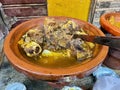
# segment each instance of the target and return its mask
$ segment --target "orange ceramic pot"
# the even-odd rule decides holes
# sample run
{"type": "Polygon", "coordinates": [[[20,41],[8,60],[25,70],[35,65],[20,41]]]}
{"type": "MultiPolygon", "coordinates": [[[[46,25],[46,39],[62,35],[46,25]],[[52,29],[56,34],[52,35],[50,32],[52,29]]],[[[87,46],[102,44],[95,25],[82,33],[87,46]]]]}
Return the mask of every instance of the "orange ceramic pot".
{"type": "MultiPolygon", "coordinates": [[[[79,64],[67,67],[61,68],[47,68],[40,66],[37,65],[31,62],[24,57],[20,52],[18,46],[18,42],[23,34],[31,28],[36,26],[39,25],[43,25],[43,22],[46,17],[40,17],[42,18],[32,19],[28,21],[24,22],[16,27],[12,30],[10,32],[5,39],[4,44],[4,50],[5,54],[10,62],[14,67],[14,68],[22,73],[23,73],[30,78],[40,80],[58,80],[65,77],[74,76],[81,78],[87,75],[90,75],[93,71],[97,69],[97,68],[104,60],[108,52],[108,48],[107,46],[103,46],[101,45],[99,49],[96,51],[98,52],[96,56],[91,59],[91,60],[82,64],[79,64]]],[[[90,31],[91,32],[95,35],[99,35],[104,36],[104,33],[100,30],[91,24],[87,22],[77,19],[70,18],[73,20],[83,28],[90,31]]],[[[66,17],[53,17],[57,20],[66,20],[66,17]]]]}
{"type": "Polygon", "coordinates": [[[100,23],[103,28],[111,34],[116,36],[120,36],[120,28],[117,27],[109,23],[111,22],[107,21],[109,20],[111,16],[114,16],[115,20],[116,21],[120,22],[120,13],[116,12],[110,12],[112,13],[107,13],[103,14],[100,18],[100,23]]]}
{"type": "MultiPolygon", "coordinates": [[[[109,12],[111,13],[106,13],[101,16],[100,19],[100,23],[101,25],[104,29],[105,30],[111,34],[111,35],[116,36],[120,36],[120,28],[117,27],[109,23],[111,22],[108,21],[112,15],[115,19],[115,21],[120,22],[120,13],[118,12],[109,12]]],[[[120,70],[120,59],[119,54],[120,56],[120,50],[117,48],[110,48],[110,52],[109,52],[107,57],[105,61],[104,62],[105,65],[113,69],[115,69],[120,70]]]]}

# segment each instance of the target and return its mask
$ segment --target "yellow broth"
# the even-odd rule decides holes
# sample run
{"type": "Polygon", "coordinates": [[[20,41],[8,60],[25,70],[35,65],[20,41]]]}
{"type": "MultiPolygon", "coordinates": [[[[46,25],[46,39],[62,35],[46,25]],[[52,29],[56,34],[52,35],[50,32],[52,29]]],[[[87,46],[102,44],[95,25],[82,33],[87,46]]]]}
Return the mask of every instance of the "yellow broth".
{"type": "Polygon", "coordinates": [[[93,56],[90,58],[80,61],[79,61],[74,57],[62,57],[56,58],[55,56],[47,57],[41,57],[43,58],[37,57],[28,57],[25,53],[21,47],[19,47],[20,52],[23,56],[25,58],[29,61],[35,64],[36,65],[48,68],[58,68],[69,67],[75,65],[80,64],[80,65],[88,62],[95,57],[96,57],[96,56],[98,53],[101,47],[101,45],[96,44],[96,45],[93,52],[93,56]]]}
{"type": "Polygon", "coordinates": [[[108,21],[111,23],[109,24],[113,24],[111,25],[118,27],[116,28],[120,28],[120,21],[116,21],[114,16],[111,16],[108,21]]]}

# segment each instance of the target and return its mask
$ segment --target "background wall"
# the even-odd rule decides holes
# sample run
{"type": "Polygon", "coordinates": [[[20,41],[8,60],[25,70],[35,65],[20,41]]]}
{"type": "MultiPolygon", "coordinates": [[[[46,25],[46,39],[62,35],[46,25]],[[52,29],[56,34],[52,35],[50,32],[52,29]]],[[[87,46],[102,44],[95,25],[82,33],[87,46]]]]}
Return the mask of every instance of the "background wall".
{"type": "Polygon", "coordinates": [[[45,0],[0,0],[0,2],[4,5],[2,6],[5,12],[5,14],[11,17],[16,16],[18,20],[24,19],[25,20],[32,18],[38,17],[41,16],[46,16],[47,14],[47,1],[45,0]]]}
{"type": "MultiPolygon", "coordinates": [[[[0,2],[4,5],[2,6],[4,10],[6,15],[11,17],[15,17],[13,16],[17,17],[18,20],[28,20],[28,19],[37,17],[42,16],[47,16],[48,14],[47,9],[48,11],[47,6],[47,0],[0,0],[0,2]]],[[[94,8],[92,12],[92,16],[91,14],[89,18],[90,20],[88,21],[91,21],[91,24],[92,22],[95,26],[100,27],[99,23],[99,19],[102,14],[108,12],[120,11],[120,0],[93,0],[95,1],[94,6],[94,8]]]]}
{"type": "Polygon", "coordinates": [[[108,12],[120,12],[120,0],[97,0],[96,3],[94,12],[94,16],[92,22],[95,26],[100,27],[99,22],[100,16],[105,13],[108,12]]]}

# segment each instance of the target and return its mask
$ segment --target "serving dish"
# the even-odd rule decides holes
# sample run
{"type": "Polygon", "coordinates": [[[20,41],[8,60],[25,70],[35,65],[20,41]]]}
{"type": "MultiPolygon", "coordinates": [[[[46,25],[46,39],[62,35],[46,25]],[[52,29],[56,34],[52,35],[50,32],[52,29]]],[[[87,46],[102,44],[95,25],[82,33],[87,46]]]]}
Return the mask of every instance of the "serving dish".
{"type": "Polygon", "coordinates": [[[120,22],[120,13],[118,12],[108,12],[110,13],[106,13],[102,15],[101,15],[100,19],[100,23],[101,25],[104,29],[105,30],[111,34],[116,36],[120,36],[120,28],[116,27],[116,26],[111,24],[109,21],[111,17],[114,17],[115,22],[120,22]]]}
{"type": "MultiPolygon", "coordinates": [[[[120,12],[111,12],[103,14],[100,18],[100,23],[103,29],[107,31],[107,32],[113,36],[120,36],[120,27],[119,29],[120,24],[119,26],[120,20],[120,12]],[[116,22],[118,23],[115,23],[116,22]]],[[[120,68],[120,61],[119,63],[120,59],[119,56],[120,52],[119,48],[115,47],[114,48],[110,48],[110,50],[107,57],[104,62],[104,66],[105,65],[113,69],[115,69],[119,70],[120,68]]]]}
{"type": "MultiPolygon", "coordinates": [[[[55,80],[59,80],[65,77],[70,77],[75,76],[79,78],[85,77],[85,76],[89,75],[101,65],[105,58],[108,52],[108,48],[109,47],[100,45],[100,48],[96,50],[97,54],[92,59],[81,64],[81,63],[67,67],[62,68],[51,68],[39,66],[34,63],[31,62],[21,54],[19,49],[18,46],[18,42],[24,33],[28,31],[29,29],[34,27],[38,25],[43,25],[44,20],[47,16],[46,17],[42,17],[34,19],[29,20],[24,22],[12,29],[5,39],[4,44],[4,50],[5,54],[7,57],[9,61],[14,67],[14,68],[20,72],[25,74],[27,76],[32,79],[41,80],[48,80],[50,81],[55,80]]],[[[50,17],[48,18],[53,18],[59,21],[63,21],[67,19],[70,19],[74,21],[84,29],[89,30],[92,34],[96,35],[105,36],[105,34],[100,30],[93,25],[89,23],[78,19],[65,17],[50,17]]]]}

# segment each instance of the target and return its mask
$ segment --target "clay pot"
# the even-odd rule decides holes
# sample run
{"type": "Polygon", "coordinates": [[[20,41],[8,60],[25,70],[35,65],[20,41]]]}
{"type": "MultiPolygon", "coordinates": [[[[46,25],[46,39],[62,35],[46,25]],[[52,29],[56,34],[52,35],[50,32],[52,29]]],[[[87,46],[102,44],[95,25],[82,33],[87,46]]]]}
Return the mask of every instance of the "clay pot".
{"type": "Polygon", "coordinates": [[[52,87],[61,89],[62,88],[65,86],[69,85],[69,83],[67,82],[60,82],[62,83],[54,82],[47,82],[49,86],[50,85],[52,87]]]}
{"type": "MultiPolygon", "coordinates": [[[[111,22],[108,21],[112,15],[113,16],[115,17],[115,21],[120,22],[120,13],[118,12],[109,12],[111,13],[106,13],[101,16],[100,19],[100,23],[104,30],[105,30],[111,34],[111,35],[116,36],[120,36],[120,28],[117,27],[109,23],[111,22]]],[[[110,50],[107,58],[105,59],[104,64],[109,67],[113,69],[120,69],[120,55],[119,57],[120,53],[120,49],[116,48],[110,48],[110,50]]]]}
{"type": "MultiPolygon", "coordinates": [[[[5,54],[10,62],[14,67],[17,70],[22,73],[23,73],[30,78],[40,80],[58,80],[65,77],[70,76],[76,76],[80,78],[85,77],[83,76],[89,75],[95,70],[96,70],[99,65],[103,62],[108,52],[108,48],[109,47],[100,45],[100,48],[95,50],[95,52],[97,52],[96,56],[95,56],[89,61],[84,62],[83,64],[79,64],[68,67],[60,68],[48,68],[40,66],[37,65],[31,62],[24,57],[20,52],[18,48],[18,42],[23,34],[31,28],[36,26],[39,25],[43,25],[43,22],[46,17],[40,17],[42,18],[33,19],[26,21],[19,25],[14,28],[13,28],[5,39],[4,44],[4,50],[5,54]]],[[[91,24],[87,22],[80,20],[70,18],[80,25],[83,29],[88,30],[94,34],[95,35],[99,35],[104,36],[103,32],[91,24]]],[[[66,20],[66,17],[53,17],[57,20],[62,20],[62,21],[66,20]]]]}
{"type": "Polygon", "coordinates": [[[112,15],[113,16],[115,17],[115,21],[116,21],[120,22],[120,13],[116,12],[109,12],[111,13],[106,13],[101,16],[100,19],[100,23],[103,28],[108,32],[113,35],[118,36],[120,36],[120,29],[117,27],[109,23],[111,22],[108,21],[112,15]]]}
{"type": "Polygon", "coordinates": [[[110,50],[107,57],[104,62],[105,65],[113,69],[120,70],[120,49],[114,48],[110,48],[110,50]]]}

